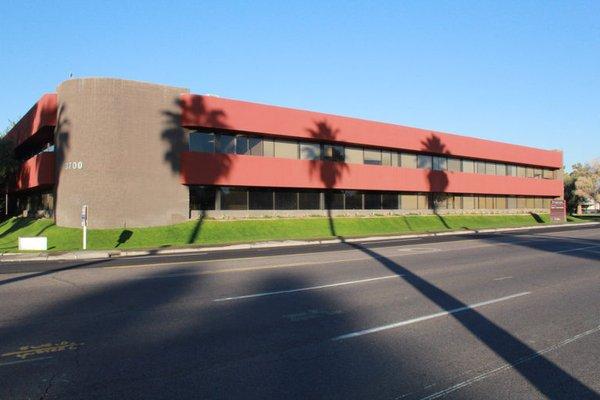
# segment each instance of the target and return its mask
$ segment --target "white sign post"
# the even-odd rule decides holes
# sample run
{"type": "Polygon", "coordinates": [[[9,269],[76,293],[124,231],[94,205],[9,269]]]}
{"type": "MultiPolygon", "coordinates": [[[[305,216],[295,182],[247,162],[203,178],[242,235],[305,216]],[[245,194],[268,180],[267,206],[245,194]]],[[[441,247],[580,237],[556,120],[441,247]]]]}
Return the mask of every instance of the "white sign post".
{"type": "Polygon", "coordinates": [[[88,207],[89,206],[85,205],[82,207],[81,214],[81,224],[83,228],[83,250],[87,250],[87,232],[88,212],[88,207]]]}

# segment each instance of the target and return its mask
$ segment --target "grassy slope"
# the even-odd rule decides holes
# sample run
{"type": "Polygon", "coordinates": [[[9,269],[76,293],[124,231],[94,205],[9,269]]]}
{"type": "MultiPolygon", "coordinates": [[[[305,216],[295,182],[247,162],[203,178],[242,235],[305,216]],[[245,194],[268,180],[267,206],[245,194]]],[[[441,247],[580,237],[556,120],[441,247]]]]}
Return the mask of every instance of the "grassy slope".
{"type": "MultiPolygon", "coordinates": [[[[195,240],[192,240],[197,222],[189,222],[170,226],[147,228],[131,228],[128,233],[121,229],[99,230],[89,230],[88,249],[122,249],[185,246],[191,244],[217,244],[292,239],[312,239],[332,237],[327,218],[306,218],[304,219],[277,219],[228,221],[206,220],[201,225],[195,240]]],[[[548,223],[549,219],[548,215],[540,215],[541,222],[530,215],[495,215],[483,216],[471,215],[459,216],[414,216],[359,218],[338,218],[333,221],[337,235],[346,237],[374,235],[381,235],[499,227],[512,227],[548,223]]],[[[14,218],[0,223],[0,252],[12,252],[16,250],[18,236],[48,236],[49,250],[57,251],[81,249],[81,229],[56,227],[50,220],[38,220],[14,218]]],[[[580,218],[570,217],[571,222],[580,222],[580,218]]]]}

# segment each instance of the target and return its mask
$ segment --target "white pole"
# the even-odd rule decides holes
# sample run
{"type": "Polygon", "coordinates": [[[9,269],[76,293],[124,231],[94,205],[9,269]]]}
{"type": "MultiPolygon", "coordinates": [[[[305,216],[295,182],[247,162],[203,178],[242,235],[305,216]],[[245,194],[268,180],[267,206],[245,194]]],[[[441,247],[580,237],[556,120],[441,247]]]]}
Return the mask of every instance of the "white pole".
{"type": "Polygon", "coordinates": [[[87,225],[86,223],[83,227],[83,250],[86,250],[87,248],[87,225]]]}

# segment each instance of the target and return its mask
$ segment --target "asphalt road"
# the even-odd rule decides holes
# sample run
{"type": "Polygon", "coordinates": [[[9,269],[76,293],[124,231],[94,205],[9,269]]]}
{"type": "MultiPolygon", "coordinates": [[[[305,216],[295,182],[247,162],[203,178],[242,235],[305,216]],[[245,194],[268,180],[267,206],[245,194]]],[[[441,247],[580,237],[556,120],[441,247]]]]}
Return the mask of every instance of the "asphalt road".
{"type": "Polygon", "coordinates": [[[142,257],[104,261],[0,264],[0,399],[322,399],[600,399],[600,229],[596,226],[436,239],[413,239],[183,255],[142,257]]]}

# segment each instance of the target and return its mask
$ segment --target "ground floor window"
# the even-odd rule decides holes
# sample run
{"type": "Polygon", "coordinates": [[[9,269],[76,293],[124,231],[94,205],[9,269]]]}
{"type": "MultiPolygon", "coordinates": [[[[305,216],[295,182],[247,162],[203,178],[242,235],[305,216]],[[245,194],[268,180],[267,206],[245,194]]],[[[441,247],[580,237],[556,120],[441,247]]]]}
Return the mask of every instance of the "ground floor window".
{"type": "Polygon", "coordinates": [[[323,190],[256,188],[204,186],[189,186],[190,210],[317,210],[321,209],[340,210],[420,210],[473,209],[495,210],[518,209],[542,209],[549,208],[551,197],[511,196],[467,194],[389,192],[346,190],[323,190]]]}

